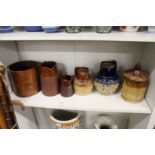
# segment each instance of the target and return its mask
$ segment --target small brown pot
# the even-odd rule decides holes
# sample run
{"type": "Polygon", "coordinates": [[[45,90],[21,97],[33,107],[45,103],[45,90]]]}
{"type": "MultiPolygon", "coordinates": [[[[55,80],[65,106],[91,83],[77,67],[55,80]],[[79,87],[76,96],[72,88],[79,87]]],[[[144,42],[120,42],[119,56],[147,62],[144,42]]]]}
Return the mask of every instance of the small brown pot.
{"type": "Polygon", "coordinates": [[[40,75],[41,79],[41,83],[42,93],[47,96],[54,96],[58,94],[59,92],[59,78],[57,69],[56,64],[56,62],[52,61],[46,61],[48,62],[43,62],[41,65],[41,73],[40,75]]]}
{"type": "Polygon", "coordinates": [[[73,95],[74,93],[73,85],[73,81],[72,76],[68,75],[65,75],[61,77],[61,81],[60,92],[63,97],[69,97],[73,95]]]}
{"type": "Polygon", "coordinates": [[[38,80],[37,75],[36,62],[32,61],[21,61],[10,65],[8,68],[9,74],[11,79],[12,85],[16,95],[20,97],[27,97],[37,94],[39,90],[38,80]]]}

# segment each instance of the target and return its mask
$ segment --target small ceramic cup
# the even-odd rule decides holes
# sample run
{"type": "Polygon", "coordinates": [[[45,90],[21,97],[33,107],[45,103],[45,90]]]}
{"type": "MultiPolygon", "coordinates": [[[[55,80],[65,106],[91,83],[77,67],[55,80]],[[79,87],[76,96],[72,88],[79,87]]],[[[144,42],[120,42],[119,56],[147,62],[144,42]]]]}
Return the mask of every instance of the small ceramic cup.
{"type": "Polygon", "coordinates": [[[81,122],[80,124],[81,119],[80,118],[80,114],[78,113],[73,112],[69,111],[61,110],[54,110],[51,115],[50,117],[52,125],[52,128],[63,129],[79,129],[81,125],[80,126],[81,122]]]}
{"type": "Polygon", "coordinates": [[[100,115],[96,121],[95,126],[96,129],[117,129],[118,127],[118,126],[115,121],[108,116],[106,115],[101,115],[101,117],[100,115]]]}
{"type": "Polygon", "coordinates": [[[61,77],[60,92],[63,97],[69,97],[73,95],[74,93],[73,84],[73,80],[72,76],[68,75],[65,75],[61,77]]]}

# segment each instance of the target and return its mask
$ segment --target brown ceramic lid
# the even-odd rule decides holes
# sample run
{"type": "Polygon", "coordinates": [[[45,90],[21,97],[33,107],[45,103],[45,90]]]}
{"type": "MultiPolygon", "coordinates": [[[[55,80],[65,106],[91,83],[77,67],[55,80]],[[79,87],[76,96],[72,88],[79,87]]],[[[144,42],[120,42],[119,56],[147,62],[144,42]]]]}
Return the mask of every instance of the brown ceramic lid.
{"type": "Polygon", "coordinates": [[[141,70],[141,68],[139,64],[137,64],[134,69],[130,69],[125,71],[123,74],[124,77],[130,80],[138,82],[145,82],[149,80],[149,74],[141,70]]]}

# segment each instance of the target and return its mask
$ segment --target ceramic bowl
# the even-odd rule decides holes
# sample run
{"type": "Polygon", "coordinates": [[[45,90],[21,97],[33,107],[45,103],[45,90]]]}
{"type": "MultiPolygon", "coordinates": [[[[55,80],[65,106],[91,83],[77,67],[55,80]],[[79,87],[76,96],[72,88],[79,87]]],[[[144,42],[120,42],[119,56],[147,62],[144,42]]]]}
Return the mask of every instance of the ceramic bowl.
{"type": "Polygon", "coordinates": [[[6,33],[13,32],[13,26],[0,26],[0,33],[6,33]]]}
{"type": "Polygon", "coordinates": [[[42,26],[43,30],[47,33],[54,33],[59,31],[60,26],[42,26]]]}

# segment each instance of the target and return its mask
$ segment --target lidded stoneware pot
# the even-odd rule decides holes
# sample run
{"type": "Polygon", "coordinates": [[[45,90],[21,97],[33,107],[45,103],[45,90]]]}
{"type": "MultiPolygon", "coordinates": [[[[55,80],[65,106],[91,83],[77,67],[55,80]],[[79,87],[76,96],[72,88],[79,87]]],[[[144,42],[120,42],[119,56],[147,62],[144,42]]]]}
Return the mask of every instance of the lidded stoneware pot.
{"type": "Polygon", "coordinates": [[[124,71],[123,75],[124,79],[122,90],[122,95],[123,99],[127,100],[125,101],[134,102],[138,102],[143,100],[145,96],[149,81],[149,74],[143,71],[142,70],[140,64],[137,64],[134,69],[131,69],[124,71]]]}

